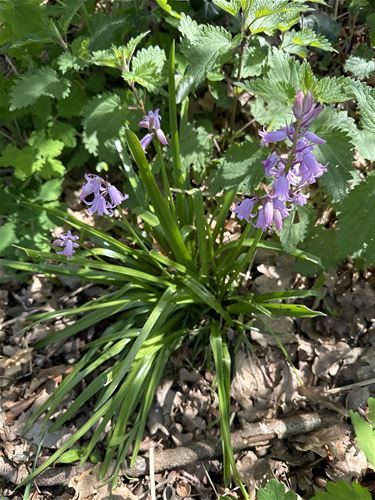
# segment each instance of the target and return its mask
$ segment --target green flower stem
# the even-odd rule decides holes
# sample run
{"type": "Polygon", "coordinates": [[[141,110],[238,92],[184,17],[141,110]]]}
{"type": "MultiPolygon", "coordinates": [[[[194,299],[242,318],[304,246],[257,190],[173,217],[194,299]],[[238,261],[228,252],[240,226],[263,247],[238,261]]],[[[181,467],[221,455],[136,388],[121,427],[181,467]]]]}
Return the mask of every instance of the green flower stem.
{"type": "MultiPolygon", "coordinates": [[[[231,269],[233,269],[233,263],[235,263],[243,247],[243,243],[249,235],[252,228],[251,224],[247,224],[241,236],[237,242],[236,246],[234,246],[231,252],[225,258],[224,265],[221,273],[222,279],[222,284],[224,285],[227,276],[231,269]]],[[[224,286],[222,296],[225,294],[226,289],[224,286]]],[[[237,268],[235,266],[234,270],[237,268]]]]}
{"type": "Polygon", "coordinates": [[[148,249],[134,229],[131,225],[127,219],[126,215],[121,207],[116,207],[119,209],[122,219],[123,224],[143,250],[145,251],[156,265],[162,272],[164,274],[170,279],[172,279],[172,277],[168,271],[162,266],[158,260],[156,260],[152,253],[150,249],[148,249]]]}
{"type": "Polygon", "coordinates": [[[178,128],[177,117],[176,95],[175,82],[175,42],[173,39],[169,55],[169,80],[168,85],[169,107],[169,114],[171,138],[171,144],[173,163],[173,172],[175,177],[176,185],[182,189],[185,185],[185,176],[183,167],[181,163],[180,148],[178,128]]]}
{"type": "Polygon", "coordinates": [[[263,233],[262,229],[258,229],[255,234],[253,242],[246,254],[244,259],[237,263],[235,270],[229,280],[226,284],[224,288],[224,293],[227,292],[234,281],[247,265],[251,262],[257,247],[262,237],[263,233]]]}
{"type": "Polygon", "coordinates": [[[171,207],[173,214],[176,215],[176,212],[173,199],[171,192],[170,186],[166,169],[164,159],[162,155],[162,152],[160,144],[158,140],[154,138],[153,143],[155,147],[161,170],[163,189],[164,196],[166,197],[171,207]]]}

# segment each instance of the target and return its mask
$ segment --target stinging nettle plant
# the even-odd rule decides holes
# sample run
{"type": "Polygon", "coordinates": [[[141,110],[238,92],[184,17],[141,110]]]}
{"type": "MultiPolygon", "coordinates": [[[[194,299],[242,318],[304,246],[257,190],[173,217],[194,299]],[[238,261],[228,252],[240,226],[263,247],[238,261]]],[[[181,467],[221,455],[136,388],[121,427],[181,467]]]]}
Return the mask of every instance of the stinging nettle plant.
{"type": "MultiPolygon", "coordinates": [[[[34,347],[41,348],[55,342],[61,342],[105,320],[111,323],[95,339],[89,342],[82,357],[48,400],[37,409],[27,425],[32,426],[42,415],[49,430],[55,431],[73,418],[87,402],[93,401],[92,415],[53,455],[37,467],[26,480],[31,480],[73,448],[90,431],[89,439],[79,456],[82,462],[87,461],[107,428],[106,449],[101,468],[103,478],[109,473],[115,482],[125,460],[135,461],[155,392],[172,353],[185,342],[195,341],[211,350],[216,372],[215,385],[218,395],[224,462],[224,478],[227,483],[233,476],[247,496],[237,473],[231,443],[229,423],[231,360],[226,330],[231,326],[243,334],[249,321],[257,315],[267,316],[313,317],[322,314],[303,305],[290,303],[290,299],[318,295],[315,290],[288,290],[265,294],[240,293],[239,286],[259,247],[283,252],[281,244],[261,240],[265,230],[279,230],[294,205],[307,203],[307,194],[301,191],[323,173],[326,167],[318,163],[313,154],[315,145],[325,141],[307,129],[322,109],[314,103],[311,93],[297,92],[293,108],[294,121],[280,130],[260,133],[264,145],[277,143],[264,164],[266,176],[257,193],[234,206],[235,190],[226,191],[207,202],[207,190],[194,187],[186,170],[182,168],[176,107],[174,43],[169,55],[169,111],[170,133],[168,139],[162,129],[159,111],[149,112],[139,124],[148,131],[141,141],[130,129],[126,130],[126,144],[115,142],[129,182],[129,198],[137,200],[136,213],[124,211],[127,197],[108,181],[96,175],[87,174],[80,198],[91,214],[119,217],[116,228],[121,237],[115,238],[55,208],[47,208],[48,214],[70,229],[53,242],[55,254],[24,249],[35,261],[31,263],[1,261],[7,267],[53,275],[74,276],[101,284],[107,288],[100,297],[76,308],[34,315],[34,322],[48,321],[58,317],[78,317],[74,323],[37,341],[34,347]],[[225,224],[231,209],[246,223],[239,240],[228,242],[225,238],[225,224]],[[85,387],[63,413],[55,414],[72,390],[78,388],[83,380],[85,387]],[[160,166],[160,175],[154,175],[147,157],[152,141],[160,166]],[[171,149],[170,162],[163,155],[162,146],[171,149]],[[84,241],[92,243],[83,249],[84,241]],[[131,153],[132,163],[125,148],[131,153]]],[[[294,256],[319,265],[319,259],[296,249],[294,256]]]]}

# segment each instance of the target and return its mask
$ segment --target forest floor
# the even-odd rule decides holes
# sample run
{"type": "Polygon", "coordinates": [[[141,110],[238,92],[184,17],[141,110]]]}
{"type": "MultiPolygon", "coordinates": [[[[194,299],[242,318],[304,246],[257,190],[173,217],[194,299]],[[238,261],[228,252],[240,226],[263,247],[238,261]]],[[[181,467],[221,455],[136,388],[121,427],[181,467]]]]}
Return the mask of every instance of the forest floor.
{"type": "MultiPolygon", "coordinates": [[[[371,270],[357,272],[348,264],[340,269],[325,276],[322,296],[309,304],[327,313],[326,317],[298,320],[284,318],[250,325],[246,332],[246,342],[234,329],[226,332],[233,344],[232,418],[231,423],[239,473],[251,492],[271,478],[278,478],[304,499],[311,498],[316,488],[323,488],[327,480],[359,481],[375,493],[375,474],[369,470],[365,455],[356,447],[348,410],[360,410],[365,407],[368,397],[375,394],[375,275],[371,270]]],[[[41,475],[31,487],[30,499],[76,499],[217,498],[224,494],[240,499],[238,490],[223,487],[218,422],[218,402],[213,388],[214,374],[207,367],[206,352],[196,352],[193,343],[174,353],[149,415],[146,432],[135,468],[124,470],[118,487],[111,491],[106,483],[99,480],[97,464],[74,465],[58,464],[41,475]]],[[[96,285],[83,286],[75,279],[48,280],[40,275],[34,275],[24,284],[12,280],[0,292],[0,377],[1,399],[0,422],[0,499],[21,499],[23,492],[14,488],[33,469],[35,458],[40,464],[89,417],[90,407],[84,406],[74,420],[57,432],[44,434],[42,422],[38,422],[24,434],[24,424],[33,412],[53,391],[79,358],[81,350],[96,333],[93,328],[71,340],[36,351],[31,347],[34,340],[50,331],[65,328],[67,319],[22,330],[30,313],[75,306],[100,294],[101,288],[96,285]]],[[[258,293],[312,285],[296,271],[293,258],[259,251],[255,263],[251,284],[258,293]]],[[[77,395],[73,391],[63,406],[68,407],[77,395]]],[[[84,447],[87,436],[79,443],[84,447]]]]}

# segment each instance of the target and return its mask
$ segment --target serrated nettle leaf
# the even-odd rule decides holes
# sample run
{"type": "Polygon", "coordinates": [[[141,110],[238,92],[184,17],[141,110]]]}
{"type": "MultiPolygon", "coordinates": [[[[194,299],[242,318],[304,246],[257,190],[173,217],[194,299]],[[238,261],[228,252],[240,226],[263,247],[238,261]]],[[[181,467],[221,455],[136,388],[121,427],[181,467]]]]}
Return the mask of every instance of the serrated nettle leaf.
{"type": "Polygon", "coordinates": [[[226,152],[217,169],[210,174],[211,182],[208,188],[213,195],[222,190],[229,191],[233,189],[243,192],[250,195],[256,188],[264,176],[264,169],[260,161],[266,157],[267,151],[259,145],[258,141],[254,140],[252,141],[246,141],[239,145],[232,145],[226,152]]]}
{"type": "Polygon", "coordinates": [[[286,31],[288,30],[299,21],[300,14],[309,10],[309,7],[302,2],[291,3],[287,0],[256,0],[250,4],[250,6],[246,11],[245,28],[250,29],[251,33],[255,34],[263,32],[269,35],[271,35],[277,31],[286,31]]]}
{"type": "MultiPolygon", "coordinates": [[[[319,258],[325,270],[331,270],[342,261],[342,257],[336,241],[337,235],[335,230],[325,228],[320,225],[310,227],[300,248],[309,252],[319,258]]],[[[296,262],[296,270],[305,275],[313,275],[322,271],[320,267],[315,264],[307,261],[300,260],[296,262]]]]}
{"type": "Polygon", "coordinates": [[[213,0],[214,5],[218,6],[226,12],[232,15],[232,16],[236,16],[239,12],[241,7],[241,3],[240,0],[213,0]]]}
{"type": "Polygon", "coordinates": [[[344,66],[345,71],[351,73],[356,77],[360,79],[364,79],[368,78],[375,73],[375,64],[374,51],[366,47],[361,47],[361,51],[358,50],[351,54],[347,60],[344,66]]]}
{"type": "Polygon", "coordinates": [[[330,104],[333,103],[337,103],[347,101],[352,98],[352,93],[350,90],[349,85],[350,79],[342,76],[340,77],[324,77],[318,80],[317,81],[313,89],[314,96],[322,103],[330,104]]]}
{"type": "Polygon", "coordinates": [[[35,103],[40,96],[48,96],[53,98],[62,99],[66,98],[69,94],[70,90],[70,83],[67,79],[59,77],[56,71],[49,67],[43,67],[36,70],[31,70],[15,81],[15,83],[11,89],[10,96],[11,109],[20,109],[31,105],[35,103]]]}
{"type": "Polygon", "coordinates": [[[157,46],[150,47],[139,50],[131,60],[131,71],[126,70],[122,71],[122,76],[125,81],[138,83],[140,85],[146,88],[148,91],[156,93],[160,92],[160,88],[166,81],[166,75],[163,70],[166,62],[166,56],[164,50],[157,46]]]}
{"type": "Polygon", "coordinates": [[[257,496],[258,500],[297,500],[297,496],[294,492],[290,491],[286,491],[284,484],[280,483],[275,479],[271,479],[264,488],[259,489],[257,496]]]}
{"type": "Polygon", "coordinates": [[[131,38],[127,44],[123,46],[113,46],[109,49],[106,50],[96,51],[92,53],[90,62],[96,65],[100,66],[104,66],[116,68],[124,71],[129,69],[130,61],[132,57],[135,50],[139,44],[149,33],[148,31],[136,36],[138,37],[131,38]]]}
{"type": "Polygon", "coordinates": [[[285,33],[281,46],[281,48],[290,53],[295,54],[301,57],[306,57],[308,53],[307,47],[319,48],[320,50],[330,51],[334,50],[327,38],[314,32],[313,30],[307,28],[303,28],[302,30],[297,32],[294,30],[289,31],[285,33]]]}
{"type": "Polygon", "coordinates": [[[189,92],[197,87],[210,71],[212,71],[221,57],[230,53],[242,40],[238,37],[233,37],[225,28],[209,25],[199,25],[188,16],[183,15],[179,25],[179,29],[182,35],[181,50],[189,64],[185,73],[177,89],[177,101],[180,102],[189,92]]]}
{"type": "Polygon", "coordinates": [[[58,57],[57,62],[60,71],[64,74],[71,70],[77,71],[81,70],[87,66],[89,62],[89,49],[90,38],[81,36],[83,37],[77,37],[69,46],[70,52],[65,52],[58,57]]]}
{"type": "Polygon", "coordinates": [[[338,245],[343,256],[351,255],[355,252],[361,251],[361,255],[370,263],[375,263],[375,227],[373,219],[373,208],[375,205],[375,174],[373,173],[367,176],[366,180],[359,184],[350,192],[345,201],[340,207],[340,212],[338,218],[337,239],[338,245]]]}
{"type": "MultiPolygon", "coordinates": [[[[129,102],[125,101],[117,93],[108,93],[95,97],[88,102],[83,111],[84,116],[83,121],[84,130],[83,139],[86,149],[92,154],[99,157],[104,160],[111,161],[115,159],[114,146],[114,142],[120,135],[130,117],[129,106],[129,102]]],[[[131,115],[135,116],[133,110],[131,115]]]]}
{"type": "Polygon", "coordinates": [[[268,101],[260,97],[259,97],[250,103],[250,110],[251,114],[260,125],[265,126],[269,130],[273,130],[285,126],[285,123],[290,122],[291,116],[290,109],[290,105],[281,99],[268,101]]]}
{"type": "Polygon", "coordinates": [[[280,240],[284,249],[288,253],[296,249],[296,248],[305,238],[310,223],[312,219],[313,213],[312,209],[307,206],[299,206],[301,207],[296,207],[291,211],[289,216],[283,222],[283,227],[279,234],[280,240]]]}
{"type": "MultiPolygon", "coordinates": [[[[257,37],[256,39],[251,40],[251,43],[245,47],[242,58],[241,71],[241,77],[242,79],[261,75],[264,66],[266,62],[268,45],[265,40],[261,37],[257,37]]],[[[233,70],[233,76],[235,79],[238,73],[239,60],[239,56],[235,62],[233,70]]]]}
{"type": "Polygon", "coordinates": [[[352,172],[354,171],[353,162],[353,149],[350,143],[350,139],[345,132],[335,129],[324,133],[325,144],[317,146],[314,154],[319,162],[328,166],[327,171],[318,181],[330,195],[334,203],[342,201],[348,193],[350,186],[349,182],[352,178],[352,172]]]}
{"type": "Polygon", "coordinates": [[[326,485],[326,492],[319,491],[313,496],[311,500],[371,500],[371,494],[368,490],[357,483],[354,482],[350,484],[344,481],[338,481],[336,482],[328,481],[326,485]]]}
{"type": "Polygon", "coordinates": [[[0,44],[8,44],[11,46],[20,46],[30,44],[50,41],[54,38],[49,21],[47,17],[47,8],[40,3],[33,0],[14,0],[10,2],[2,2],[0,6],[0,23],[2,26],[2,31],[0,37],[0,44]]]}
{"type": "Polygon", "coordinates": [[[351,136],[351,141],[352,143],[363,158],[370,161],[375,161],[375,142],[374,135],[368,131],[362,130],[355,130],[351,136]]]}
{"type": "Polygon", "coordinates": [[[357,100],[360,112],[361,120],[361,124],[363,129],[375,135],[375,98],[370,92],[369,87],[365,87],[358,82],[350,81],[350,86],[357,100]]]}
{"type": "Polygon", "coordinates": [[[213,134],[210,134],[205,127],[189,123],[183,123],[180,129],[181,144],[180,145],[181,161],[183,166],[187,169],[192,168],[195,172],[200,173],[207,167],[208,162],[210,159],[213,147],[213,134]]]}

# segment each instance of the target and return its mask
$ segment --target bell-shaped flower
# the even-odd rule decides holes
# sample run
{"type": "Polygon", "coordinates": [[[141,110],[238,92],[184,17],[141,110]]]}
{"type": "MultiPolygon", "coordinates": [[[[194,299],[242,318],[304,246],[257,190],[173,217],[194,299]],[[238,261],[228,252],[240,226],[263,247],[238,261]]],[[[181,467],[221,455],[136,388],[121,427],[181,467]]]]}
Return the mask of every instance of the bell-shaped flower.
{"type": "Polygon", "coordinates": [[[79,247],[79,244],[75,242],[79,239],[79,236],[75,235],[74,236],[70,230],[65,233],[62,233],[53,243],[54,246],[62,247],[64,249],[61,251],[56,251],[57,254],[63,255],[67,257],[71,257],[75,253],[75,249],[79,247]]]}
{"type": "Polygon", "coordinates": [[[110,202],[106,200],[102,194],[97,195],[92,202],[86,202],[90,207],[87,211],[90,215],[94,215],[95,213],[101,216],[105,215],[112,216],[113,214],[112,206],[110,202]]]}
{"type": "Polygon", "coordinates": [[[252,214],[252,211],[255,204],[257,200],[256,198],[245,198],[242,202],[238,203],[232,211],[236,214],[239,220],[244,220],[248,222],[250,222],[250,218],[254,218],[256,214],[252,214]]]}
{"type": "Polygon", "coordinates": [[[154,110],[156,111],[149,111],[143,118],[139,123],[140,127],[148,129],[149,133],[144,136],[140,141],[143,149],[146,150],[155,135],[159,141],[162,145],[167,145],[168,141],[162,129],[160,124],[161,120],[159,109],[154,110]]]}
{"type": "Polygon", "coordinates": [[[85,201],[86,198],[92,194],[94,194],[94,196],[97,196],[100,192],[102,186],[103,180],[101,177],[93,174],[85,174],[86,183],[83,185],[82,190],[80,194],[80,201],[85,201]]]}
{"type": "Polygon", "coordinates": [[[112,209],[119,205],[124,201],[130,197],[126,194],[121,193],[116,187],[108,183],[108,185],[106,189],[111,202],[112,209]]]}

